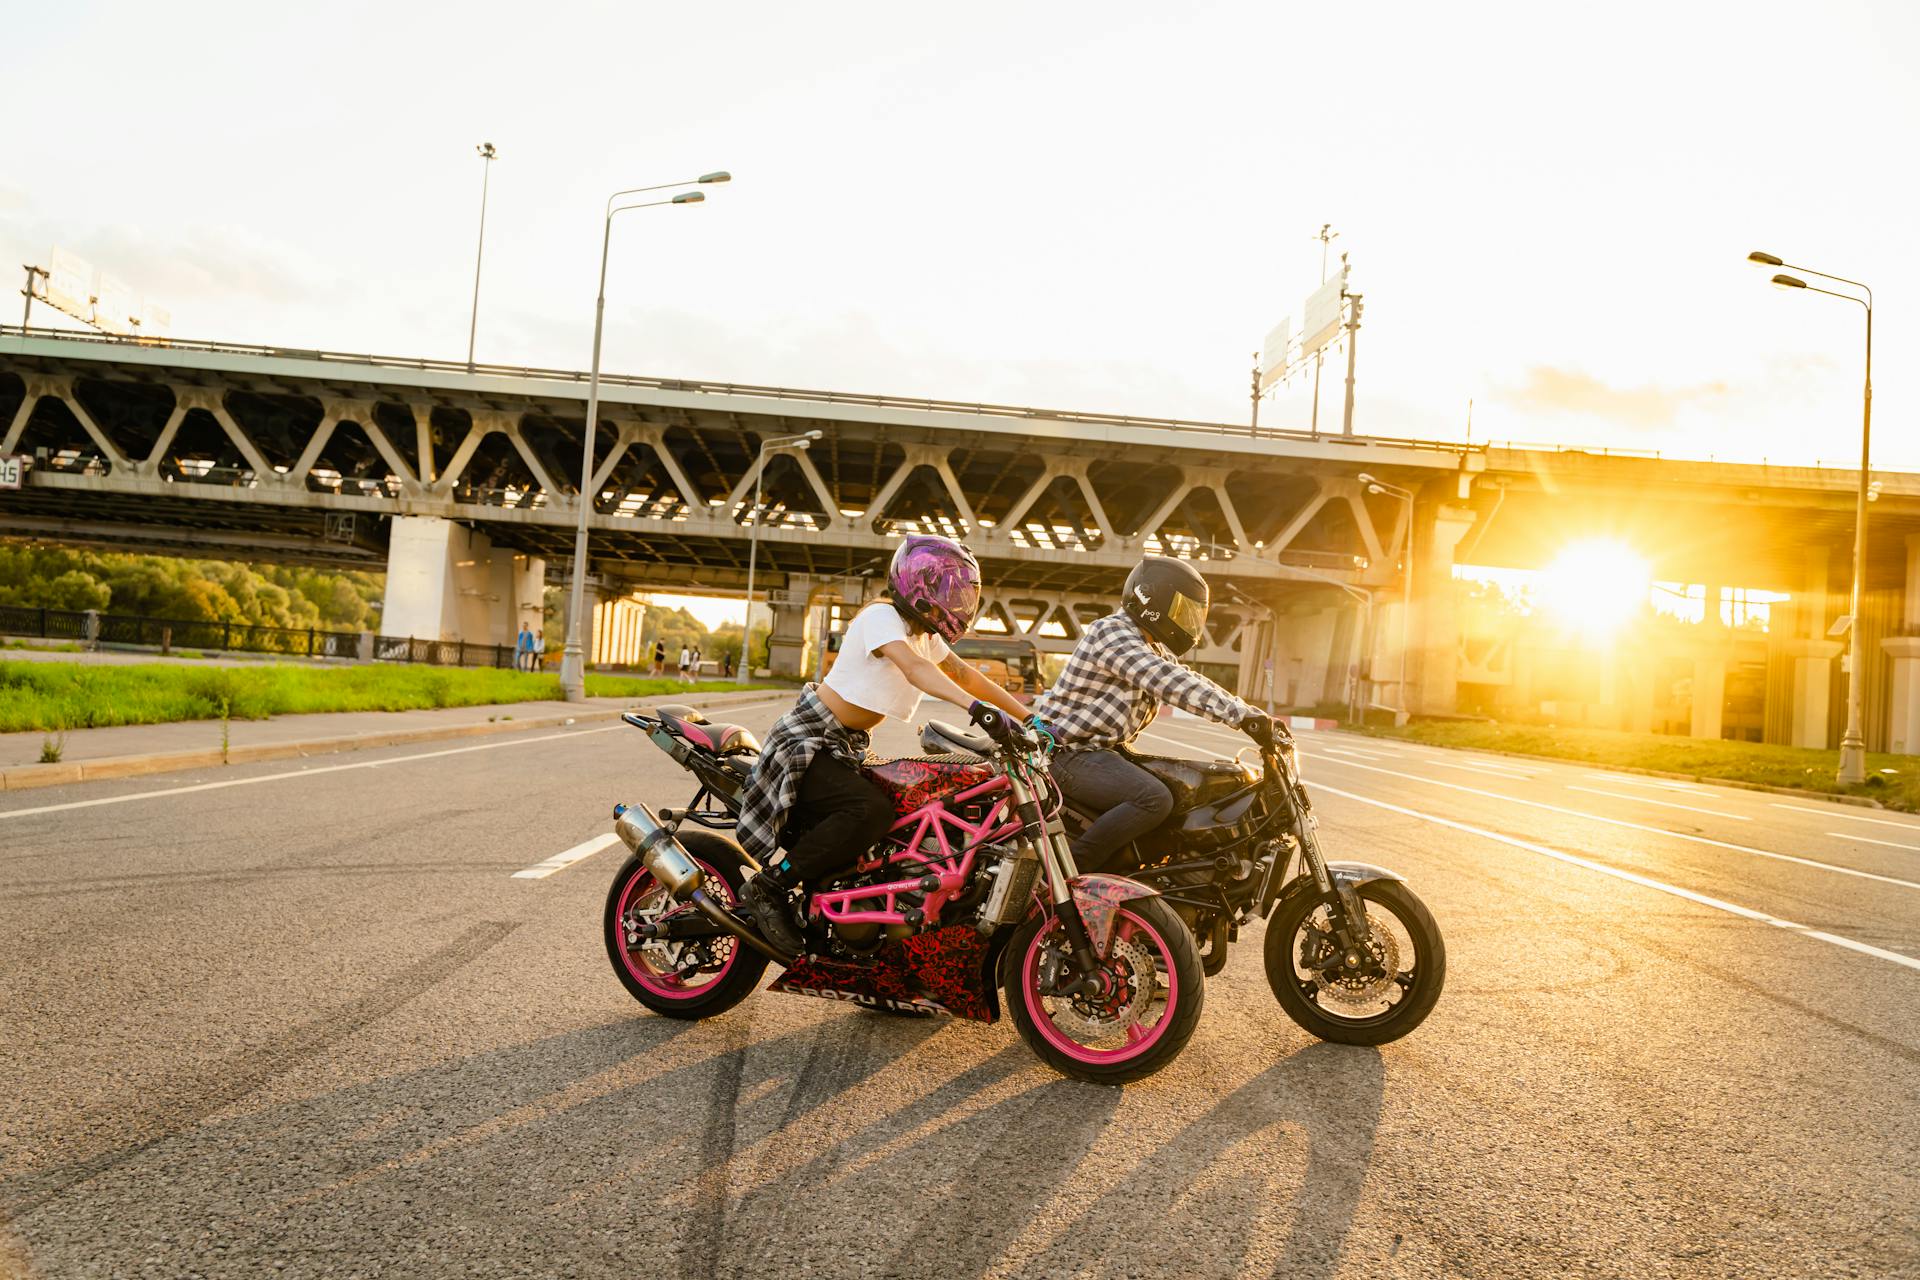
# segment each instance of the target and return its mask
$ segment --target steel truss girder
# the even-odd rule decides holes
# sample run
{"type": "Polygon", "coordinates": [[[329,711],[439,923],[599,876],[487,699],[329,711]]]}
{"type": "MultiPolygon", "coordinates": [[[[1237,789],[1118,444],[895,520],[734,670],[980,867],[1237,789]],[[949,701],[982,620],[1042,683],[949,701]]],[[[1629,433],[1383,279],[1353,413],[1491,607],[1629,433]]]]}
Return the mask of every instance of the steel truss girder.
{"type": "MultiPolygon", "coordinates": [[[[649,452],[686,505],[641,502],[634,510],[590,513],[591,529],[660,539],[740,541],[754,523],[764,544],[792,546],[811,565],[816,550],[855,555],[892,551],[889,523],[953,529],[949,516],[899,505],[915,473],[931,470],[957,518],[957,530],[987,559],[1035,566],[1037,582],[1050,575],[1039,567],[1069,559],[1079,572],[1105,576],[1126,569],[1147,551],[1201,553],[1206,573],[1248,580],[1296,579],[1301,562],[1341,581],[1387,583],[1398,577],[1394,559],[1407,534],[1400,520],[1384,540],[1353,478],[1315,470],[1307,499],[1289,514],[1259,513],[1277,532],[1256,542],[1227,488],[1235,469],[1193,465],[1165,452],[1142,464],[1179,467],[1180,479],[1134,529],[1117,528],[1084,451],[1038,436],[1017,450],[1041,463],[1040,473],[997,522],[982,522],[953,462],[978,441],[909,440],[870,424],[842,423],[833,435],[834,457],[842,442],[901,453],[864,510],[850,514],[836,503],[841,471],[830,482],[805,451],[789,454],[824,515],[797,511],[770,490],[760,511],[749,511],[754,483],[767,459],[756,454],[719,502],[705,499],[665,434],[670,425],[699,437],[707,428],[694,415],[616,405],[601,421],[615,430],[614,445],[597,459],[590,493],[600,496],[628,455],[649,452]],[[1084,504],[1086,514],[1057,539],[1044,527],[1036,537],[1021,522],[1063,477],[1084,504]],[[1351,518],[1351,546],[1302,554],[1299,544],[1328,504],[1343,504],[1351,518]],[[1225,522],[1225,544],[1174,523],[1185,501],[1202,490],[1212,495],[1225,522]]],[[[170,384],[176,401],[151,450],[131,459],[74,394],[74,378],[28,372],[25,396],[0,443],[0,453],[17,447],[41,398],[59,399],[98,450],[105,474],[35,471],[33,482],[136,498],[152,495],[230,503],[441,516],[482,525],[574,526],[579,498],[552,475],[529,434],[536,409],[465,403],[470,425],[442,468],[435,469],[431,417],[435,402],[402,401],[416,430],[405,451],[382,426],[375,409],[393,399],[316,395],[323,412],[289,467],[273,466],[228,397],[241,387],[209,382],[170,384]],[[203,484],[164,475],[183,421],[196,408],[210,414],[246,466],[234,484],[203,484]],[[504,435],[533,483],[511,506],[461,500],[458,488],[486,438],[504,435]],[[376,484],[376,493],[319,492],[308,484],[344,421],[358,427],[387,473],[357,477],[376,484]]],[[[712,448],[696,440],[709,463],[719,465],[712,448]]]]}

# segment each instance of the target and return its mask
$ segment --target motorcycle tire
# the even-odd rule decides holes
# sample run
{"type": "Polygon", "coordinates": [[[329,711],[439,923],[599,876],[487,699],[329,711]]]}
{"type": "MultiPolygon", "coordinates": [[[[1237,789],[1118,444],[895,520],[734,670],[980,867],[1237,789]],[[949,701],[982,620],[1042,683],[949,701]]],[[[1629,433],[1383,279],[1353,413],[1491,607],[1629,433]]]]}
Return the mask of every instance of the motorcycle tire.
{"type": "Polygon", "coordinates": [[[1403,997],[1378,1013],[1364,1014],[1356,1007],[1351,1015],[1331,1010],[1319,1003],[1320,987],[1300,973],[1295,965],[1298,935],[1325,902],[1308,894],[1282,907],[1267,923],[1264,951],[1266,973],[1277,1002],[1295,1023],[1321,1040],[1350,1045],[1380,1045],[1401,1038],[1416,1029],[1432,1011],[1445,983],[1446,959],[1444,940],[1430,912],[1416,895],[1400,881],[1378,880],[1360,886],[1354,891],[1368,908],[1370,923],[1381,919],[1377,912],[1389,913],[1405,932],[1414,952],[1414,964],[1403,997]]]}
{"type": "Polygon", "coordinates": [[[1130,899],[1115,910],[1115,948],[1111,950],[1109,964],[1115,963],[1121,941],[1131,942],[1134,954],[1150,955],[1159,973],[1156,985],[1168,995],[1159,1017],[1137,1037],[1123,1032],[1124,1043],[1107,1049],[1080,1042],[1056,1022],[1056,1015],[1048,1009],[1039,990],[1039,960],[1043,943],[1058,943],[1059,925],[1054,915],[1034,913],[1017,927],[1002,957],[1001,976],[1004,997],[1016,1030],[1034,1053],[1060,1074],[1088,1082],[1119,1085],[1142,1079],[1166,1067],[1182,1051],[1198,1026],[1204,1002],[1204,976],[1196,942],[1172,906],[1158,897],[1130,899]]]}
{"type": "MultiPolygon", "coordinates": [[[[643,948],[628,949],[621,919],[630,904],[657,888],[651,874],[637,856],[629,855],[615,876],[606,899],[603,930],[608,955],[617,976],[632,997],[653,1012],[676,1019],[697,1020],[717,1016],[743,1001],[757,986],[769,961],[759,952],[729,936],[722,939],[730,958],[706,980],[694,985],[678,975],[661,971],[643,953],[643,948]]],[[[702,867],[709,892],[724,888],[720,899],[728,905],[738,900],[743,880],[740,850],[729,840],[708,831],[681,831],[679,841],[702,867]]]]}

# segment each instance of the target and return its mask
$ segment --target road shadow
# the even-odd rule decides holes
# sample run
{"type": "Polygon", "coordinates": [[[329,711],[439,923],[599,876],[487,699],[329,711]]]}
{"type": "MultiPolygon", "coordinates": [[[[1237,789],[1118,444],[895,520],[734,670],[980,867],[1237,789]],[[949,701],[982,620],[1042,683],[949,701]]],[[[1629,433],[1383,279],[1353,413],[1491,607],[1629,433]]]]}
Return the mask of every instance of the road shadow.
{"type": "Polygon", "coordinates": [[[1079,1211],[1049,1246],[1018,1268],[1027,1275],[1073,1274],[1088,1268],[1118,1275],[1146,1269],[1168,1275],[1219,1276],[1242,1275],[1261,1232],[1255,1230],[1282,1205],[1290,1206],[1291,1225],[1270,1274],[1303,1280],[1335,1273],[1358,1207],[1378,1128],[1386,1073],[1379,1050],[1316,1042],[1276,1064],[1221,1099],[1212,1109],[1165,1142],[1137,1169],[1079,1211]],[[1295,1186],[1259,1144],[1287,1145],[1287,1129],[1304,1135],[1308,1161],[1295,1186]]]}

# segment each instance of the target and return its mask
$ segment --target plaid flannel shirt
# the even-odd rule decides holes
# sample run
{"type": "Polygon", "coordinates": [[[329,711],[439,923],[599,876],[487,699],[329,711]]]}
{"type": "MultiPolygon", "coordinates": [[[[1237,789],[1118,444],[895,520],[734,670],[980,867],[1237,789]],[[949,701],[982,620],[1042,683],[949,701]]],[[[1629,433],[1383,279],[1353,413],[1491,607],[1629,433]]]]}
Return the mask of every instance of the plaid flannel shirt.
{"type": "Polygon", "coordinates": [[[763,744],[761,755],[746,786],[735,833],[742,847],[764,867],[772,867],[784,860],[779,846],[804,776],[816,755],[825,750],[856,769],[866,760],[870,742],[868,733],[846,728],[817,696],[817,684],[806,684],[795,707],[776,720],[763,744]]]}
{"type": "Polygon", "coordinates": [[[1168,650],[1145,635],[1131,617],[1118,610],[1089,626],[1067,661],[1058,681],[1035,701],[1034,710],[1063,749],[1103,749],[1130,743],[1154,718],[1162,702],[1233,727],[1261,712],[1173,658],[1168,650]]]}

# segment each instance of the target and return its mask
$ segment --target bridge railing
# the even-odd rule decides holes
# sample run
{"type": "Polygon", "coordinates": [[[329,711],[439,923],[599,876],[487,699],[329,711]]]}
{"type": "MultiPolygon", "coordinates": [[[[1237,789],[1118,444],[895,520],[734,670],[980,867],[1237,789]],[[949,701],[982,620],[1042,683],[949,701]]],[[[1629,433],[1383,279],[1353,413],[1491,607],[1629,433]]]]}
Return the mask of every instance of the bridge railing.
{"type": "MultiPolygon", "coordinates": [[[[1152,417],[877,394],[603,373],[599,377],[603,385],[655,390],[875,408],[887,408],[1090,425],[1143,427],[1174,431],[1458,453],[1484,451],[1485,445],[1381,436],[1349,436],[1284,429],[1257,429],[1248,424],[1152,417]]],[[[580,384],[590,380],[587,371],[443,360],[420,357],[399,357],[199,340],[143,339],[101,334],[23,330],[20,326],[0,325],[0,339],[38,338],[92,345],[267,357],[401,370],[470,374],[580,384]]]]}

